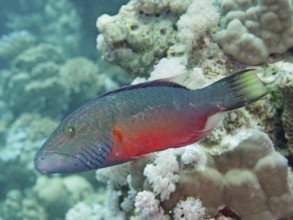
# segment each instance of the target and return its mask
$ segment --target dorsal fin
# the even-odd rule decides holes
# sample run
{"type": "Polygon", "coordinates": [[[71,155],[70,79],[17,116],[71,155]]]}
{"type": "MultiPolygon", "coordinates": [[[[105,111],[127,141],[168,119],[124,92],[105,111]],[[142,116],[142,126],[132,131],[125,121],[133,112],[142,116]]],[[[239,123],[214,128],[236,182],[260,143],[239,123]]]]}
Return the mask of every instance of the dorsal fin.
{"type": "Polygon", "coordinates": [[[203,77],[203,75],[201,78],[200,74],[194,74],[187,72],[186,73],[175,76],[165,79],[167,81],[175,83],[180,85],[188,89],[192,90],[201,88],[205,86],[207,82],[206,81],[203,77]]]}
{"type": "Polygon", "coordinates": [[[170,79],[162,79],[150,81],[133,85],[122,87],[116,90],[111,91],[104,94],[99,97],[102,97],[118,93],[125,91],[133,90],[138,89],[152,87],[170,87],[177,88],[188,89],[186,87],[175,82],[172,82],[170,77],[170,79]]]}

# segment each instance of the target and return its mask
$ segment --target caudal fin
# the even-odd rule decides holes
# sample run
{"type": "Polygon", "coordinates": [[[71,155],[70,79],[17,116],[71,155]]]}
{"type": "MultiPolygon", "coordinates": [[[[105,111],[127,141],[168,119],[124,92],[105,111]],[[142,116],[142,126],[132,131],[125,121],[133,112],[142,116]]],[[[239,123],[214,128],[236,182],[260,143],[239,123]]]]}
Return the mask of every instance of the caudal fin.
{"type": "Polygon", "coordinates": [[[264,96],[268,92],[264,85],[256,75],[253,69],[246,69],[237,72],[214,83],[206,88],[207,92],[211,92],[212,96],[212,105],[218,109],[216,110],[222,112],[227,111],[239,108],[249,104],[259,99],[264,96]]]}

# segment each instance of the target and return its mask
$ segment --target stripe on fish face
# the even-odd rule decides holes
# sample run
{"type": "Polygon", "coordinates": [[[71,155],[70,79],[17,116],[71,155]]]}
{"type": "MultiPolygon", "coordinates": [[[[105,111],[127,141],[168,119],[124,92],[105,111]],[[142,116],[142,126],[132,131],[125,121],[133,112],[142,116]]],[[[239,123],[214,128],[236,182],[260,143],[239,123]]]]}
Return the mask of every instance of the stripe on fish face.
{"type": "Polygon", "coordinates": [[[82,164],[87,168],[92,169],[102,167],[105,165],[107,159],[112,147],[112,143],[111,145],[109,139],[104,137],[102,140],[106,141],[108,145],[101,146],[101,144],[96,144],[91,142],[87,142],[83,144],[86,146],[79,149],[77,153],[77,157],[81,160],[82,164]]]}

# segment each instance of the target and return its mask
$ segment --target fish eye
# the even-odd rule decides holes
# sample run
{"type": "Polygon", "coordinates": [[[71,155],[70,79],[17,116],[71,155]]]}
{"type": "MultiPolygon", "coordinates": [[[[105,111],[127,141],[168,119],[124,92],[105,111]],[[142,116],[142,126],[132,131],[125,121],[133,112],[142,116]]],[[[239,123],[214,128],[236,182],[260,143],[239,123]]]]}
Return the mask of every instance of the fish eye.
{"type": "Polygon", "coordinates": [[[74,136],[75,132],[75,128],[73,127],[69,127],[67,130],[67,131],[70,136],[74,136]]]}

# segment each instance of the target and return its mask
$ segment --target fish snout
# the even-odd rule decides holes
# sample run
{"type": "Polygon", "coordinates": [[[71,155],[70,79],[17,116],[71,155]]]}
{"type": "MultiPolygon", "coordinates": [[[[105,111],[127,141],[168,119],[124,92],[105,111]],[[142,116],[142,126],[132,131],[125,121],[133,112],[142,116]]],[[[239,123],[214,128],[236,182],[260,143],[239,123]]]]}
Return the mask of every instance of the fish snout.
{"type": "Polygon", "coordinates": [[[37,155],[35,158],[34,163],[36,170],[43,174],[63,173],[78,172],[84,171],[84,166],[77,160],[68,155],[61,154],[57,153],[48,153],[50,154],[42,155],[37,155]]]}

